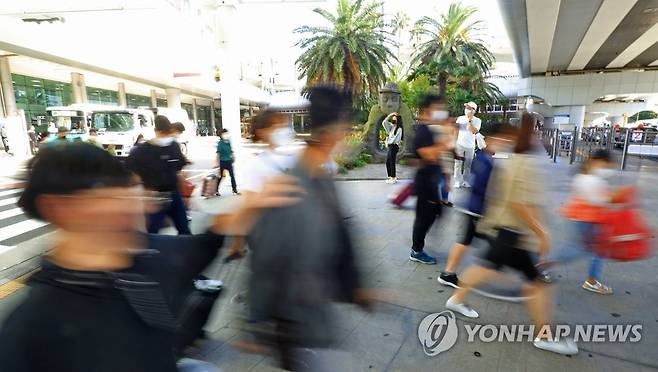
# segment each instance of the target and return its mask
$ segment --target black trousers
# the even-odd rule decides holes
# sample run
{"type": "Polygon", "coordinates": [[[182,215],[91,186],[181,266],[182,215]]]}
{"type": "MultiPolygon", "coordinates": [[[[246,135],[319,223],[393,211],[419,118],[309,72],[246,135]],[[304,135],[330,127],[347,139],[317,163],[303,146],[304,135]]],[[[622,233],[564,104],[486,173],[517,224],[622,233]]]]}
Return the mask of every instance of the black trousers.
{"type": "Polygon", "coordinates": [[[386,163],[387,173],[388,177],[396,177],[396,158],[399,151],[399,146],[394,144],[390,144],[388,148],[388,153],[386,163]]]}
{"type": "Polygon", "coordinates": [[[416,252],[422,252],[425,244],[425,237],[434,222],[441,214],[441,206],[439,192],[439,184],[441,176],[441,169],[420,169],[416,175],[414,185],[417,196],[417,201],[414,220],[412,238],[412,250],[416,252]]]}
{"type": "Polygon", "coordinates": [[[217,192],[219,192],[219,186],[223,178],[224,170],[228,170],[231,180],[231,184],[233,192],[236,193],[238,192],[233,167],[233,161],[220,161],[219,179],[217,183],[217,192]]]}

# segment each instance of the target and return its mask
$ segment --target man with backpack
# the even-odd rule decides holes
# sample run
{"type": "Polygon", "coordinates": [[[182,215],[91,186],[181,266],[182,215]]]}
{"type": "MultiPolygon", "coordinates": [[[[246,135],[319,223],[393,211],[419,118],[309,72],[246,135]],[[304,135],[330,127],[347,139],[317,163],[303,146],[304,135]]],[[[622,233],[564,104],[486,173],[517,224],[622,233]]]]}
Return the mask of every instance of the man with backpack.
{"type": "Polygon", "coordinates": [[[163,226],[165,217],[171,218],[179,234],[191,234],[184,204],[179,188],[179,173],[185,165],[187,161],[173,135],[174,129],[167,117],[159,115],[155,119],[155,138],[135,148],[130,154],[126,162],[126,167],[139,177],[145,189],[168,194],[170,201],[148,215],[147,228],[148,233],[158,233],[163,226]]]}

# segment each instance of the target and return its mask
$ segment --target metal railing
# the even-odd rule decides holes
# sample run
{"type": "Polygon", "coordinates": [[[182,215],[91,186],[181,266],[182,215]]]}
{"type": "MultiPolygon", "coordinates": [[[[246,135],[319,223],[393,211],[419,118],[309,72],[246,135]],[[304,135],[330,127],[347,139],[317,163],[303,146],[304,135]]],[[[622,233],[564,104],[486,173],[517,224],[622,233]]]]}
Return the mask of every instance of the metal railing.
{"type": "Polygon", "coordinates": [[[634,167],[641,167],[652,166],[658,168],[658,130],[650,128],[643,130],[624,128],[617,130],[613,128],[575,128],[573,130],[543,129],[539,132],[540,139],[550,158],[555,162],[560,157],[568,158],[570,164],[585,161],[596,149],[606,149],[610,151],[621,170],[626,169],[628,165],[632,163],[634,167]]]}

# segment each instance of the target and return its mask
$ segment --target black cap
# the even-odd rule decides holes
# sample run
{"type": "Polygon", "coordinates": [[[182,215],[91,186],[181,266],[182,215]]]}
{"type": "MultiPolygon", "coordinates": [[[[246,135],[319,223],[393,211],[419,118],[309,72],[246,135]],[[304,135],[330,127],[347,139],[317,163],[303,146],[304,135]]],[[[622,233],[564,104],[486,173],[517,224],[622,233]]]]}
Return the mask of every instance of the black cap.
{"type": "Polygon", "coordinates": [[[351,110],[352,102],[350,94],[342,90],[335,86],[325,85],[311,88],[309,93],[310,105],[311,130],[318,129],[339,121],[349,121],[351,114],[351,110]]]}

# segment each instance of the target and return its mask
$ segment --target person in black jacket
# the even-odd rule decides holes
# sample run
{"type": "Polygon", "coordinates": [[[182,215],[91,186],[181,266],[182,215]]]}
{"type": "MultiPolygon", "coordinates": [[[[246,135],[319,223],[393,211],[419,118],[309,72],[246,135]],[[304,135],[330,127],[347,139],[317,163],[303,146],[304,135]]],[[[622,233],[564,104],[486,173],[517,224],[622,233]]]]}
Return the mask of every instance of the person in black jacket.
{"type": "Polygon", "coordinates": [[[181,315],[186,307],[186,299],[194,289],[193,280],[215,257],[223,241],[223,236],[212,234],[182,237],[149,235],[138,232],[144,221],[143,211],[162,201],[159,196],[150,195],[133,186],[131,174],[123,168],[120,162],[105,151],[90,144],[81,143],[45,148],[31,161],[27,184],[18,204],[30,217],[44,220],[59,228],[57,243],[45,259],[40,270],[29,279],[30,292],[26,299],[6,320],[0,332],[0,370],[13,372],[32,371],[178,371],[174,350],[183,320],[181,315]]]}
{"type": "Polygon", "coordinates": [[[174,137],[174,129],[167,117],[158,115],[155,119],[155,125],[156,137],[150,141],[136,147],[131,151],[126,163],[127,168],[138,176],[146,189],[170,194],[170,201],[148,215],[147,230],[150,233],[158,233],[163,225],[166,216],[171,218],[179,234],[190,234],[185,205],[178,187],[178,174],[186,164],[187,161],[174,137]]]}

